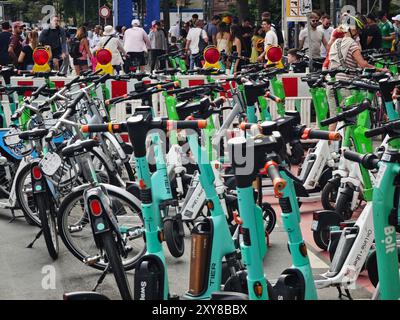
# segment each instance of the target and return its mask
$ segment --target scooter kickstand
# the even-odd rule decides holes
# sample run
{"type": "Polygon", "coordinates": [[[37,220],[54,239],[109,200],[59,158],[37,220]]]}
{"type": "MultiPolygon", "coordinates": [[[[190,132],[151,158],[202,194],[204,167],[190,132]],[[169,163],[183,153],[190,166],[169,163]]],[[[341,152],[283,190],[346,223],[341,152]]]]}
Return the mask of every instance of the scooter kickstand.
{"type": "Polygon", "coordinates": [[[101,275],[98,280],[95,286],[92,290],[93,292],[97,292],[96,291],[98,287],[104,280],[107,274],[109,269],[110,269],[110,265],[109,262],[101,275]]]}
{"type": "Polygon", "coordinates": [[[35,240],[38,240],[42,234],[43,230],[42,227],[35,237],[35,239],[26,247],[28,248],[32,248],[34,243],[37,241],[35,240]]]}
{"type": "Polygon", "coordinates": [[[349,299],[349,300],[353,300],[353,298],[352,298],[349,290],[348,289],[344,289],[345,293],[344,295],[343,293],[340,286],[337,287],[337,288],[339,292],[339,297],[337,298],[342,299],[342,297],[345,297],[349,299]]]}
{"type": "Polygon", "coordinates": [[[17,218],[21,218],[25,216],[22,215],[18,216],[15,215],[15,211],[12,207],[11,210],[12,217],[9,222],[9,223],[13,223],[17,218]]]}

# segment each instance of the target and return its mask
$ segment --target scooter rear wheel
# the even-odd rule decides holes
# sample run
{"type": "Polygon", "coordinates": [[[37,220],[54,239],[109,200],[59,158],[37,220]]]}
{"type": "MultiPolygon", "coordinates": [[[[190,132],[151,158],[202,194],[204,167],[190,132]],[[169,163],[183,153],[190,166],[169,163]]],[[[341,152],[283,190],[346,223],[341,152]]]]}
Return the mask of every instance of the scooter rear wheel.
{"type": "Polygon", "coordinates": [[[167,244],[167,246],[172,256],[176,257],[174,258],[180,258],[183,254],[185,249],[184,234],[182,235],[180,231],[179,221],[175,219],[168,219],[164,221],[163,228],[165,240],[167,244]]]}
{"type": "Polygon", "coordinates": [[[318,247],[325,251],[328,249],[329,239],[330,241],[330,226],[332,225],[325,225],[327,226],[323,226],[317,231],[313,231],[313,238],[318,247]]]}

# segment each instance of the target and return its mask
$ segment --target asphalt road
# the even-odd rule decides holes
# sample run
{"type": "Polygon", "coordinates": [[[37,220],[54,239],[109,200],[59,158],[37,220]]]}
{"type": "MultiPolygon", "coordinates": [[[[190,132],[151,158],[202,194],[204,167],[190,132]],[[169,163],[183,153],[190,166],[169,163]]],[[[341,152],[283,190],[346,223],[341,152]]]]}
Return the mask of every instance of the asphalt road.
{"type": "MultiPolygon", "coordinates": [[[[60,246],[60,254],[58,260],[54,261],[48,255],[43,238],[39,239],[32,249],[25,248],[34,238],[39,229],[29,225],[25,222],[24,218],[20,218],[9,224],[11,214],[6,210],[0,210],[0,299],[36,299],[40,300],[61,299],[65,292],[80,291],[87,291],[92,289],[101,273],[79,262],[67,249],[61,241],[60,246]]],[[[265,270],[268,279],[275,279],[286,268],[290,266],[290,256],[286,245],[287,237],[278,220],[278,224],[270,237],[270,246],[264,261],[265,270]]],[[[189,267],[190,237],[187,235],[185,242],[186,248],[184,256],[178,259],[171,257],[167,250],[166,257],[168,269],[170,292],[180,295],[184,294],[188,287],[189,277],[189,267]]],[[[310,213],[305,212],[302,216],[302,226],[309,251],[310,260],[315,274],[321,273],[327,270],[328,257],[316,248],[310,241],[310,213]]],[[[108,275],[97,291],[102,293],[113,299],[120,299],[113,275],[108,275]]],[[[366,276],[362,275],[363,281],[359,288],[352,290],[353,298],[360,299],[370,298],[371,294],[366,276]]],[[[337,299],[338,295],[336,288],[330,288],[317,291],[320,299],[337,299]]],[[[313,210],[319,204],[304,205],[304,210],[313,210]]],[[[131,286],[133,290],[133,270],[127,274],[131,286]]],[[[274,205],[275,210],[280,213],[278,205],[274,205]]]]}

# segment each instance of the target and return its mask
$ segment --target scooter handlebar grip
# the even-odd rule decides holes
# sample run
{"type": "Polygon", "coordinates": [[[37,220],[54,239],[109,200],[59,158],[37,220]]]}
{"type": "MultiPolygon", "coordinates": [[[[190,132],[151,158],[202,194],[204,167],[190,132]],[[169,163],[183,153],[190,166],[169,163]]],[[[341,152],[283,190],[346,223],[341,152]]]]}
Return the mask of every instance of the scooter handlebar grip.
{"type": "Polygon", "coordinates": [[[226,98],[224,97],[220,97],[216,99],[212,102],[215,108],[219,108],[222,107],[226,100],[226,98]]]}
{"type": "Polygon", "coordinates": [[[279,166],[276,162],[272,161],[268,161],[264,167],[264,170],[271,179],[273,184],[274,192],[275,196],[278,197],[282,197],[282,193],[281,192],[286,186],[286,180],[281,177],[279,171],[279,166]]]}
{"type": "Polygon", "coordinates": [[[343,155],[345,156],[343,157],[351,161],[359,163],[362,163],[364,158],[364,155],[353,151],[345,150],[343,155]]]}
{"type": "Polygon", "coordinates": [[[123,101],[125,99],[129,98],[129,95],[128,94],[124,94],[124,95],[117,97],[106,100],[105,99],[105,103],[108,107],[111,104],[113,104],[117,102],[123,101]]]}
{"type": "Polygon", "coordinates": [[[376,128],[368,130],[365,133],[365,137],[369,138],[377,136],[381,134],[387,133],[386,132],[386,128],[384,127],[378,127],[380,128],[376,128]]]}
{"type": "Polygon", "coordinates": [[[328,118],[321,121],[320,123],[322,126],[326,126],[332,124],[333,124],[341,120],[341,117],[337,116],[333,116],[335,117],[328,118]]]}
{"type": "Polygon", "coordinates": [[[206,128],[207,124],[207,120],[182,120],[176,121],[172,120],[168,120],[166,123],[166,127],[167,131],[179,129],[202,129],[206,128]]]}
{"type": "Polygon", "coordinates": [[[124,132],[126,131],[126,128],[125,123],[108,123],[106,124],[100,124],[82,125],[81,127],[81,131],[85,133],[96,132],[109,132],[113,133],[124,132]]]}
{"type": "Polygon", "coordinates": [[[180,84],[178,81],[172,81],[174,82],[170,82],[163,84],[156,85],[156,88],[160,90],[163,89],[178,88],[180,84]]]}
{"type": "Polygon", "coordinates": [[[303,139],[317,139],[326,140],[337,141],[341,140],[341,136],[338,132],[330,131],[326,131],[308,128],[305,128],[301,137],[303,139]]]}
{"type": "Polygon", "coordinates": [[[268,98],[277,103],[281,103],[282,101],[282,99],[278,97],[275,96],[268,91],[264,94],[264,97],[268,98]]]}

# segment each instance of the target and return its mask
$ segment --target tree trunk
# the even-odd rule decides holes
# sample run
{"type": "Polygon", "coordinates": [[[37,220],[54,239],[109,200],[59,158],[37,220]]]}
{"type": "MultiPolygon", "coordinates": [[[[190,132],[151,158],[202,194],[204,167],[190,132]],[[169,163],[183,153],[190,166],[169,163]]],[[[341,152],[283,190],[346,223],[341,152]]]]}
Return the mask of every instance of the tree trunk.
{"type": "Polygon", "coordinates": [[[257,17],[257,20],[262,18],[261,17],[262,13],[266,11],[270,11],[270,0],[257,0],[257,6],[259,13],[259,17],[257,17]]]}
{"type": "Polygon", "coordinates": [[[249,17],[250,13],[248,2],[248,0],[237,0],[237,11],[239,16],[239,20],[242,21],[244,20],[242,19],[249,17]]]}
{"type": "Polygon", "coordinates": [[[162,3],[163,12],[164,28],[167,32],[169,30],[170,26],[170,18],[169,14],[170,8],[170,1],[168,0],[163,0],[162,3]]]}
{"type": "Polygon", "coordinates": [[[389,13],[390,9],[390,2],[392,1],[388,0],[383,0],[382,3],[382,10],[387,13],[387,17],[390,21],[391,14],[389,13]]]}

